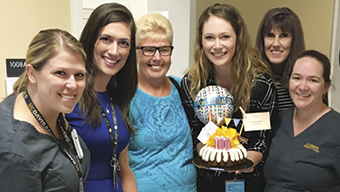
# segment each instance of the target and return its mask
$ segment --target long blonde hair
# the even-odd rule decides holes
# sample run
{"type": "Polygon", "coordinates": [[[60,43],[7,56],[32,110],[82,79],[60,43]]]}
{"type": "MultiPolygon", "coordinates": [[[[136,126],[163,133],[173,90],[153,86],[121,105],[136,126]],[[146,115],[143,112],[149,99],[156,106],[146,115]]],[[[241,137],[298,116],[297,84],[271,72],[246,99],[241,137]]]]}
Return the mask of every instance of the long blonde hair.
{"type": "Polygon", "coordinates": [[[188,77],[191,82],[190,93],[194,100],[199,91],[206,86],[209,75],[214,68],[214,64],[208,59],[203,50],[202,43],[202,39],[203,27],[206,21],[212,16],[218,17],[230,22],[236,34],[236,47],[234,55],[232,59],[233,64],[231,69],[232,79],[232,86],[230,92],[234,98],[234,104],[237,111],[240,105],[243,109],[247,109],[251,94],[251,90],[254,85],[253,80],[265,73],[271,74],[269,67],[261,60],[257,52],[251,47],[250,38],[247,28],[239,12],[233,7],[227,4],[214,4],[206,9],[201,15],[199,19],[196,33],[196,37],[194,58],[194,62],[188,73],[188,77]]]}

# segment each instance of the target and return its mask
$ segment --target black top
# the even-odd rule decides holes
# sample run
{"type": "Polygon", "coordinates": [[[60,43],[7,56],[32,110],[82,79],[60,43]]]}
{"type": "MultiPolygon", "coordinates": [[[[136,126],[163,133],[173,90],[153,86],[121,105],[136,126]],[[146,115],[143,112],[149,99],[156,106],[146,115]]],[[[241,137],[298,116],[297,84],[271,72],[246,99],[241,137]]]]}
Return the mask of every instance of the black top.
{"type": "Polygon", "coordinates": [[[274,79],[277,83],[276,84],[278,95],[278,97],[279,111],[283,111],[286,110],[291,107],[295,105],[294,104],[290,96],[289,91],[289,90],[285,88],[282,84],[282,80],[280,76],[275,76],[274,79]]]}
{"type": "MultiPolygon", "coordinates": [[[[63,192],[67,191],[74,192],[78,191],[79,179],[76,169],[69,159],[60,149],[57,143],[53,140],[51,136],[38,132],[34,126],[27,122],[14,119],[13,115],[14,105],[16,99],[16,95],[11,95],[4,100],[0,105],[0,166],[0,188],[2,192],[42,191],[46,191],[63,192]]],[[[80,160],[84,179],[86,180],[90,163],[90,153],[83,141],[79,138],[82,149],[84,154],[84,158],[80,160]]],[[[65,147],[70,155],[75,159],[76,155],[75,149],[70,149],[64,139],[59,139],[59,143],[65,147]]],[[[70,128],[67,130],[68,134],[71,130],[70,128]]]]}

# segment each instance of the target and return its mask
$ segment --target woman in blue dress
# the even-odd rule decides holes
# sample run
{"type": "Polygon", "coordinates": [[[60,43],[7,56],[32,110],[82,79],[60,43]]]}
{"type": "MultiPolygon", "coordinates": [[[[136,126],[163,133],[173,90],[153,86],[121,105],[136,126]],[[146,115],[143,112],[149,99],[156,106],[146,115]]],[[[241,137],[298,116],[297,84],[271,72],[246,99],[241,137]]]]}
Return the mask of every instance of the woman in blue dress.
{"type": "Polygon", "coordinates": [[[77,105],[74,111],[66,116],[70,124],[76,129],[87,145],[91,153],[91,164],[88,179],[85,188],[86,192],[99,191],[103,192],[108,191],[137,191],[134,175],[129,166],[129,158],[127,149],[130,137],[134,132],[129,116],[129,112],[130,102],[136,90],[137,84],[137,74],[135,40],[135,25],[133,17],[130,11],[124,6],[117,3],[108,3],[101,5],[94,10],[90,16],[81,34],[80,41],[83,45],[87,56],[86,67],[90,74],[91,82],[87,84],[87,88],[93,86],[96,92],[97,100],[89,101],[96,111],[95,115],[91,117],[85,116],[78,112],[79,108],[81,109],[84,103],[77,105]]]}

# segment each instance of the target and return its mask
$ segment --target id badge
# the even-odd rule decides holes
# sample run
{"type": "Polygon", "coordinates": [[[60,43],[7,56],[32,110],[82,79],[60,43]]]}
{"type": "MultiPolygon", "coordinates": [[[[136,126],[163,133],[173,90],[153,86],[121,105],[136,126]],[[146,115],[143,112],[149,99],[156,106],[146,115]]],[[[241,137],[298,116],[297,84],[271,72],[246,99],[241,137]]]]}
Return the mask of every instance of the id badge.
{"type": "Polygon", "coordinates": [[[225,186],[226,192],[245,192],[245,181],[242,179],[236,179],[232,180],[226,180],[225,182],[225,186]]]}
{"type": "Polygon", "coordinates": [[[79,139],[79,137],[75,129],[74,128],[71,132],[71,136],[75,147],[76,151],[77,154],[79,159],[82,159],[83,157],[83,151],[80,144],[79,139]]]}

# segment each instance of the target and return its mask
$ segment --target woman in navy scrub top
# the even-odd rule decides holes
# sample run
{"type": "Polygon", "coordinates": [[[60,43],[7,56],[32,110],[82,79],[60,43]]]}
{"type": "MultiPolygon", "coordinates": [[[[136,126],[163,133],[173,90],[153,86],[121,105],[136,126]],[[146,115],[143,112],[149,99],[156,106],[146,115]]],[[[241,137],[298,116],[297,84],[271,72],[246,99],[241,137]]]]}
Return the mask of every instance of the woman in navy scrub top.
{"type": "Polygon", "coordinates": [[[304,52],[298,57],[290,74],[289,85],[289,91],[295,106],[280,114],[280,126],[273,139],[268,159],[265,164],[264,170],[266,182],[265,192],[278,192],[317,191],[319,192],[340,191],[340,142],[339,138],[340,134],[340,114],[323,103],[323,97],[327,92],[331,84],[330,77],[330,62],[326,56],[316,51],[310,50],[304,52]]]}

